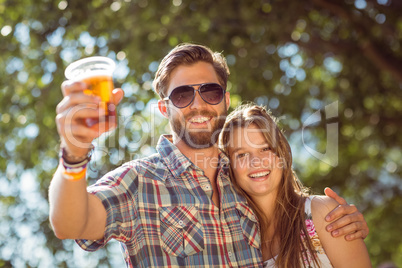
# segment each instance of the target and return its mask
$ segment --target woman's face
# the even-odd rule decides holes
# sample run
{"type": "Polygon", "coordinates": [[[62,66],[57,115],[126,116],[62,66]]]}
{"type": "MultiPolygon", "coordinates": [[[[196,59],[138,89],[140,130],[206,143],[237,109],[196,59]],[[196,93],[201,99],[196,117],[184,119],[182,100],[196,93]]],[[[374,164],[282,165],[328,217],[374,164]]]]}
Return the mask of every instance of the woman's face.
{"type": "Polygon", "coordinates": [[[262,196],[277,192],[277,188],[282,177],[283,169],[283,163],[279,157],[271,150],[270,146],[264,136],[256,125],[252,124],[247,127],[236,127],[232,133],[229,143],[229,155],[235,179],[241,188],[252,197],[262,196]]]}

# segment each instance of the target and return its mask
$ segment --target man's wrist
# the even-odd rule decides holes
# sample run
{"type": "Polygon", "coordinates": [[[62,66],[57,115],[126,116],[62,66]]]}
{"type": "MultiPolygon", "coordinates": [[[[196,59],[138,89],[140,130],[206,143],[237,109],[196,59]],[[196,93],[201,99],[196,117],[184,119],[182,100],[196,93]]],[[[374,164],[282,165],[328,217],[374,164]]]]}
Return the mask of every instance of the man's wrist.
{"type": "Polygon", "coordinates": [[[88,153],[82,156],[76,156],[68,152],[68,151],[65,146],[62,145],[60,148],[59,157],[64,161],[62,162],[68,164],[72,165],[79,164],[83,162],[89,162],[89,161],[91,158],[94,146],[92,144],[91,147],[89,149],[88,153]]]}

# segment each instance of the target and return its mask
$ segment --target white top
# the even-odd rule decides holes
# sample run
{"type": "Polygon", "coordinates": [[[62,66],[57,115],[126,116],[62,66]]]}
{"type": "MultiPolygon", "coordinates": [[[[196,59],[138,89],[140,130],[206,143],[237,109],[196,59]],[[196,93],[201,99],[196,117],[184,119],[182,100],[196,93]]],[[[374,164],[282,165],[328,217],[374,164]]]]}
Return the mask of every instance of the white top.
{"type": "MultiPolygon", "coordinates": [[[[311,197],[306,198],[305,205],[305,221],[307,229],[308,234],[313,246],[313,250],[316,252],[317,260],[320,264],[319,267],[312,262],[310,262],[313,268],[320,268],[318,267],[326,268],[333,267],[324,250],[322,246],[312,220],[311,207],[311,202],[314,196],[309,196],[311,197]]],[[[276,256],[264,262],[263,265],[264,268],[275,268],[275,260],[277,256],[276,256]]],[[[307,262],[305,259],[304,262],[307,266],[307,262]]]]}

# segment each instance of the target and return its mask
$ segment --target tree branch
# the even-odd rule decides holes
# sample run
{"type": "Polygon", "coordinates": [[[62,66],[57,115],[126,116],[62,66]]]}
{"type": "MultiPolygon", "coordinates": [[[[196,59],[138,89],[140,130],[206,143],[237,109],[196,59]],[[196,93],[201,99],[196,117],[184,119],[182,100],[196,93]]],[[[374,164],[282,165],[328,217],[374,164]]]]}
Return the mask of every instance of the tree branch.
{"type": "Polygon", "coordinates": [[[361,47],[365,55],[368,59],[374,63],[381,69],[383,69],[389,72],[398,82],[402,84],[402,72],[401,70],[402,62],[396,59],[389,57],[374,44],[369,40],[364,41],[366,42],[360,42],[359,46],[361,47]]]}
{"type": "MultiPolygon", "coordinates": [[[[400,83],[402,83],[402,72],[400,66],[402,66],[402,61],[397,59],[394,57],[389,57],[383,49],[379,49],[371,40],[373,39],[369,32],[363,24],[358,22],[353,14],[347,11],[341,6],[338,4],[324,0],[314,0],[312,1],[320,7],[325,9],[339,17],[343,18],[349,21],[349,23],[353,25],[355,29],[360,36],[359,40],[364,40],[356,44],[363,51],[364,55],[380,69],[389,72],[394,79],[400,83]]],[[[388,47],[384,43],[381,47],[388,47]]]]}

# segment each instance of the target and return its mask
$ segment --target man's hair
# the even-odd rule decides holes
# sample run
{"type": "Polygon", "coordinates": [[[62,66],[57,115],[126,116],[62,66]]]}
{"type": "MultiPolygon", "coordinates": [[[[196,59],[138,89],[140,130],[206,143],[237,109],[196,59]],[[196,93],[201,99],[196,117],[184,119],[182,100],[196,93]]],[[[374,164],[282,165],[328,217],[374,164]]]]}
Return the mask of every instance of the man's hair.
{"type": "Polygon", "coordinates": [[[229,73],[229,69],[225,59],[221,53],[214,52],[207,47],[201,45],[184,43],[177,46],[173,49],[164,57],[157,70],[153,83],[153,87],[156,93],[162,98],[166,97],[168,85],[169,85],[172,72],[179,66],[184,65],[191,65],[200,62],[210,63],[213,67],[218,77],[220,83],[226,90],[229,73]]]}

